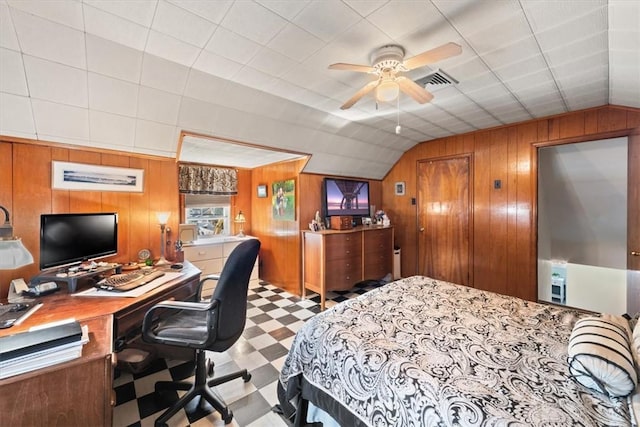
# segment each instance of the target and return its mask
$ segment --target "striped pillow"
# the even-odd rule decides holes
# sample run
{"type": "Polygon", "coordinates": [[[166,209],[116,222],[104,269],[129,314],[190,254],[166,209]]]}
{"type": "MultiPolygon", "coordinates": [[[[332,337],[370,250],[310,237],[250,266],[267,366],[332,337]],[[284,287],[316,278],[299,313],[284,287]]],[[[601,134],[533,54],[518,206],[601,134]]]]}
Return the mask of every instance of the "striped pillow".
{"type": "Polygon", "coordinates": [[[602,317],[586,317],[577,321],[570,336],[568,352],[569,356],[569,368],[571,376],[578,382],[588,388],[605,394],[612,397],[620,397],[629,395],[634,389],[638,383],[634,359],[632,354],[628,326],[624,326],[625,319],[617,316],[606,316],[602,317]]]}

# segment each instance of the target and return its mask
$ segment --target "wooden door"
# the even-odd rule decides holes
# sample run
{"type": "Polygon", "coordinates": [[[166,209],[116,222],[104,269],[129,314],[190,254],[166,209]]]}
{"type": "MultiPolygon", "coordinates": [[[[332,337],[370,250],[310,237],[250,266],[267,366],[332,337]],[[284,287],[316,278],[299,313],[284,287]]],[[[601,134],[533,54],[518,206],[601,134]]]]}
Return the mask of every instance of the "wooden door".
{"type": "Polygon", "coordinates": [[[470,183],[470,157],[464,156],[418,162],[418,263],[419,273],[433,278],[465,285],[471,285],[470,270],[470,208],[471,204],[470,183]]]}

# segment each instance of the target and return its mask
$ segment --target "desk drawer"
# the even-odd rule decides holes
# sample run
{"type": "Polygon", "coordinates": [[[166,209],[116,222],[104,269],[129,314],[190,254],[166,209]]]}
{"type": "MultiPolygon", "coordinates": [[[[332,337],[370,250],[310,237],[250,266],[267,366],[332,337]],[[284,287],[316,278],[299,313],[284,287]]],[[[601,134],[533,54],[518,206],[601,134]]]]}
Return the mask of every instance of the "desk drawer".
{"type": "Polygon", "coordinates": [[[201,272],[201,276],[204,276],[212,274],[218,274],[222,271],[223,265],[223,259],[210,259],[212,260],[194,261],[191,263],[198,268],[201,272]]]}
{"type": "Polygon", "coordinates": [[[192,262],[196,261],[211,260],[209,259],[222,258],[223,256],[223,249],[222,244],[214,244],[210,245],[204,245],[188,246],[184,248],[184,253],[185,259],[192,262]]]}

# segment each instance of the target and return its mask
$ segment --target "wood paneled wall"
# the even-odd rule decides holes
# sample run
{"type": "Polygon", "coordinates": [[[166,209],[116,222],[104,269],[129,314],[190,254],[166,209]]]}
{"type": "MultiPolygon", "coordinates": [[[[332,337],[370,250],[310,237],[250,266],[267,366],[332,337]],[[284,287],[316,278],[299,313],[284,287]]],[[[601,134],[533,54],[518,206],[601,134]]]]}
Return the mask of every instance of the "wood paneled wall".
{"type": "Polygon", "coordinates": [[[250,194],[252,195],[251,210],[251,234],[259,238],[261,242],[260,261],[260,278],[284,289],[297,293],[299,288],[301,270],[300,255],[300,208],[305,192],[301,190],[299,175],[306,162],[306,158],[302,160],[295,160],[257,168],[252,170],[252,174],[250,194]],[[273,214],[272,183],[283,180],[296,179],[296,210],[295,221],[284,221],[274,219],[273,214]],[[257,187],[260,183],[267,185],[267,198],[257,198],[257,187]]]}
{"type": "MultiPolygon", "coordinates": [[[[160,229],[155,215],[155,211],[170,211],[169,227],[177,231],[179,220],[179,203],[177,183],[177,168],[175,160],[145,156],[130,155],[114,152],[62,147],[56,144],[49,145],[34,141],[0,140],[0,205],[5,206],[10,212],[15,234],[21,238],[34,257],[36,263],[16,270],[0,270],[0,298],[7,296],[9,280],[20,277],[28,279],[39,273],[39,236],[40,214],[47,213],[90,212],[117,212],[119,216],[119,230],[118,255],[107,260],[121,262],[137,261],[137,252],[143,248],[149,248],[155,258],[160,254],[160,229]],[[140,169],[144,169],[144,191],[140,193],[52,190],[51,185],[51,161],[64,161],[140,169]]],[[[167,258],[172,257],[172,244],[167,249],[167,258]]]]}
{"type": "Polygon", "coordinates": [[[546,118],[424,142],[407,151],[394,166],[382,182],[383,207],[387,210],[395,227],[396,244],[402,247],[402,274],[406,277],[417,273],[417,208],[410,203],[412,198],[417,197],[416,178],[417,160],[471,153],[473,162],[473,224],[472,228],[474,245],[472,255],[473,283],[475,287],[532,300],[537,300],[536,267],[536,228],[535,224],[537,160],[536,146],[543,144],[555,144],[587,141],[623,135],[640,126],[640,110],[613,106],[606,106],[546,118]],[[394,196],[394,182],[406,182],[406,196],[394,196]],[[494,189],[494,181],[499,179],[502,183],[502,189],[494,189]]]}

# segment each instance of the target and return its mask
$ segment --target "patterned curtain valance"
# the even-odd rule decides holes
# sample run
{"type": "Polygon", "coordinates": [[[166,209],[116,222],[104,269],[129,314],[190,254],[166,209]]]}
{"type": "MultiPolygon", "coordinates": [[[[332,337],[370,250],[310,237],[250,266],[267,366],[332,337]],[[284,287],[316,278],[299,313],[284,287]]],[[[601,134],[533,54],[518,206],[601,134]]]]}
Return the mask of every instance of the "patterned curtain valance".
{"type": "Polygon", "coordinates": [[[179,193],[198,194],[227,195],[233,195],[237,194],[237,171],[234,169],[196,165],[179,165],[179,193]]]}

